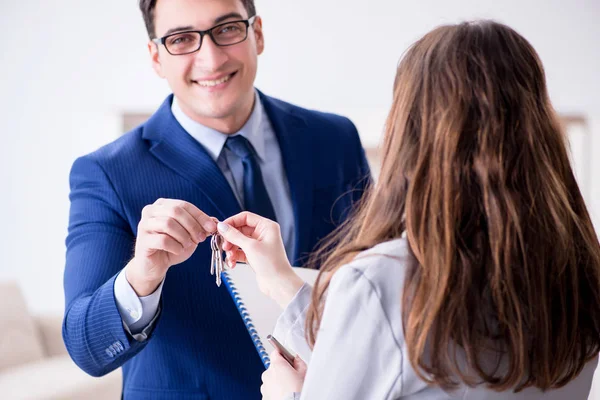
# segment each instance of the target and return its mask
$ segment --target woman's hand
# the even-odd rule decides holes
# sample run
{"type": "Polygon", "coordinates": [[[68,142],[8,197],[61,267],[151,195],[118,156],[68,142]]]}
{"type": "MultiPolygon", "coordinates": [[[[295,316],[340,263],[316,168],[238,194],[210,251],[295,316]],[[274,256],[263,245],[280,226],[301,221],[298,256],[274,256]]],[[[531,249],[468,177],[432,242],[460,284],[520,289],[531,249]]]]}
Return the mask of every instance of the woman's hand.
{"type": "Polygon", "coordinates": [[[228,265],[233,268],[236,262],[247,262],[254,270],[260,290],[278,303],[284,309],[305,282],[294,272],[287,258],[280,231],[279,225],[275,222],[249,212],[242,212],[218,224],[218,230],[224,239],[223,248],[226,252],[228,265]]]}
{"type": "Polygon", "coordinates": [[[276,349],[270,355],[271,363],[269,367],[262,375],[262,380],[261,393],[264,400],[280,400],[291,393],[297,392],[301,392],[305,377],[307,368],[306,364],[300,357],[296,356],[293,367],[285,360],[276,349]]]}

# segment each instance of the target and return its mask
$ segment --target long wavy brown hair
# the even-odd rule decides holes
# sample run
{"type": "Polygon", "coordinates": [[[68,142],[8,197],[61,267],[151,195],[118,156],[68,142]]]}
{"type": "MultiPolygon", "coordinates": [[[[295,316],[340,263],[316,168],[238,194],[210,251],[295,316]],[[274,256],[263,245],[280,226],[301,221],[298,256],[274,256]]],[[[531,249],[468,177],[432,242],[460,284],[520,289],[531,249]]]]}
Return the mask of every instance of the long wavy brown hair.
{"type": "Polygon", "coordinates": [[[461,382],[471,386],[483,383],[497,391],[535,387],[544,390],[563,386],[578,375],[586,362],[596,356],[600,348],[600,246],[569,162],[566,139],[548,96],[542,63],[532,46],[510,27],[491,21],[479,21],[437,28],[412,45],[399,64],[394,86],[393,104],[386,123],[380,176],[364,197],[353,218],[334,233],[312,260],[322,266],[307,319],[307,339],[314,346],[322,315],[326,292],[333,273],[359,253],[379,243],[406,236],[417,265],[408,269],[402,304],[405,338],[411,364],[420,377],[431,384],[451,389],[461,382]],[[487,368],[490,352],[500,354],[505,363],[503,368],[487,368]],[[457,349],[464,355],[462,368],[456,357],[457,349]]]}

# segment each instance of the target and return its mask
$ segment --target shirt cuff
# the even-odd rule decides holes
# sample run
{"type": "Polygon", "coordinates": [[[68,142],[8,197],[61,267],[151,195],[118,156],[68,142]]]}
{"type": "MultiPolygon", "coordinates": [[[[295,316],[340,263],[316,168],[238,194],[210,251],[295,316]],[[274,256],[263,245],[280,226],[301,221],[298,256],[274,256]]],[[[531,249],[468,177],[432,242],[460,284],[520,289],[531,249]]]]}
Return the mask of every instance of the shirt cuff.
{"type": "Polygon", "coordinates": [[[137,333],[133,333],[127,325],[123,321],[123,326],[127,333],[133,337],[136,341],[141,342],[146,341],[153,330],[155,322],[158,318],[160,314],[161,310],[160,304],[158,309],[153,319],[149,323],[141,332],[137,333]]]}
{"type": "Polygon", "coordinates": [[[126,279],[124,268],[118,275],[115,280],[114,291],[117,307],[127,331],[133,336],[146,333],[146,338],[149,330],[159,314],[159,306],[164,279],[158,287],[152,294],[142,297],[138,297],[134,290],[126,279]]]}

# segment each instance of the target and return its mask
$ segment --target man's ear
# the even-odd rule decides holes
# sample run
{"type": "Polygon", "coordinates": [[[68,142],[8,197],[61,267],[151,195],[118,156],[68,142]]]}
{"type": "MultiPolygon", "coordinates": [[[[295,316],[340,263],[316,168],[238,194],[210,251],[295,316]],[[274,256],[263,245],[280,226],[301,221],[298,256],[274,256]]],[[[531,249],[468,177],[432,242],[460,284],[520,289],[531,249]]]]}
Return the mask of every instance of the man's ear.
{"type": "Polygon", "coordinates": [[[255,36],[257,49],[257,54],[259,55],[263,53],[264,49],[264,37],[262,27],[262,20],[260,16],[257,16],[252,27],[255,36]]]}
{"type": "Polygon", "coordinates": [[[151,58],[152,66],[156,73],[159,77],[163,78],[165,77],[162,70],[162,66],[160,58],[157,44],[150,40],[148,43],[148,47],[149,53],[151,58]]]}

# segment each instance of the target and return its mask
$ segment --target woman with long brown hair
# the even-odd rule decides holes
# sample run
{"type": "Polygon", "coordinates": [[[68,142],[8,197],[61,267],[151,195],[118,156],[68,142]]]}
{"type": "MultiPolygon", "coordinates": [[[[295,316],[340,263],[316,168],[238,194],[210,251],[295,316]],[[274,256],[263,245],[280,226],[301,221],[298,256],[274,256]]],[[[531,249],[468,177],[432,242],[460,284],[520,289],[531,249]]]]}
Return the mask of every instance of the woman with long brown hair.
{"type": "Polygon", "coordinates": [[[488,20],[437,28],[412,45],[398,65],[391,111],[386,124],[381,172],[349,222],[337,231],[314,258],[321,271],[313,290],[299,279],[287,262],[276,223],[245,212],[218,225],[227,242],[228,262],[247,261],[254,267],[261,289],[285,307],[275,333],[309,362],[307,373],[299,359],[292,368],[275,352],[271,366],[262,379],[265,398],[280,400],[284,394],[301,391],[301,399],[396,399],[401,398],[526,399],[587,399],[600,347],[600,246],[569,162],[565,136],[549,100],[543,68],[534,48],[513,29],[488,20]],[[305,335],[313,354],[306,350],[305,335]]]}

